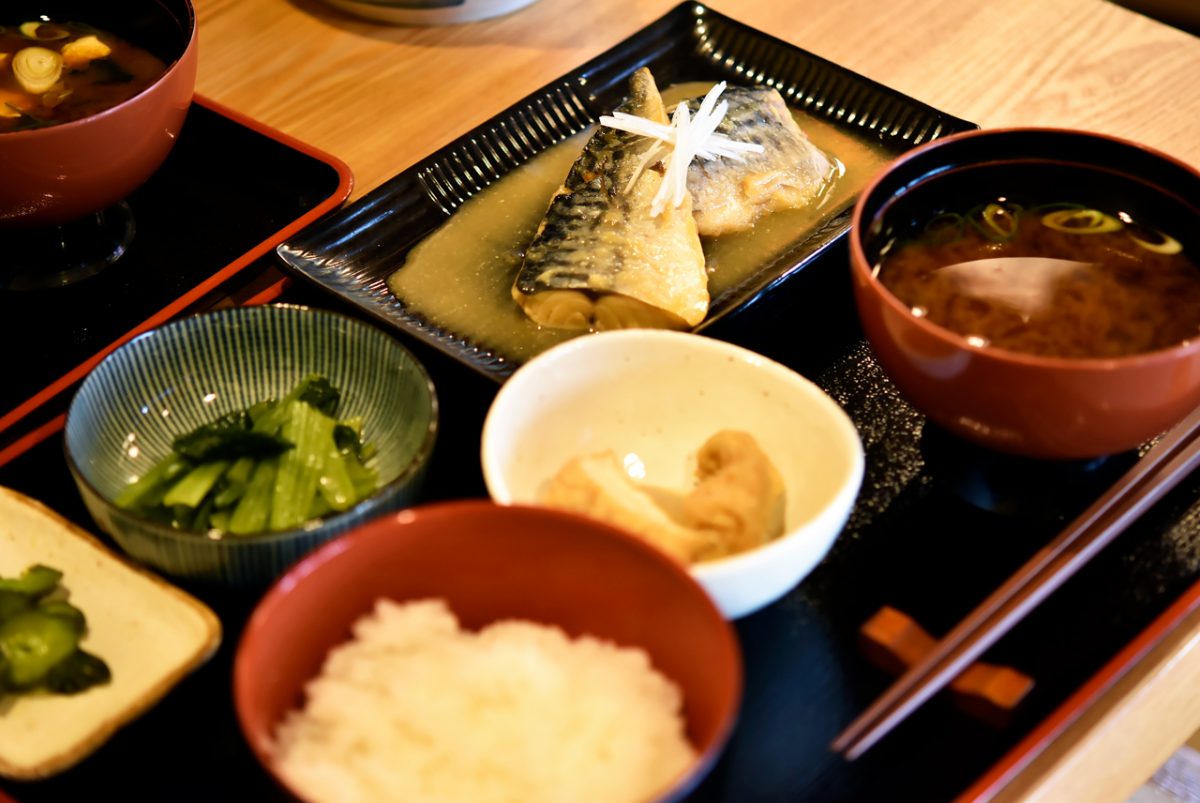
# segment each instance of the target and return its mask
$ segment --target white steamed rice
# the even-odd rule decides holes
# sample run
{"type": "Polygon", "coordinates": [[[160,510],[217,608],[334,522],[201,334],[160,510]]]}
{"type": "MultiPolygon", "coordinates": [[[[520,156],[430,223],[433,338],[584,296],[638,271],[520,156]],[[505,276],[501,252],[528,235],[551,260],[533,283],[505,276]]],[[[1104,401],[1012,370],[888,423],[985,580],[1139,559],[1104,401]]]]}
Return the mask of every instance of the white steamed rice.
{"type": "Polygon", "coordinates": [[[506,802],[641,801],[652,799],[689,767],[696,755],[685,737],[679,689],[652,667],[645,652],[586,637],[571,640],[558,628],[522,621],[500,621],[478,632],[463,630],[443,600],[423,600],[401,604],[381,599],[373,612],[355,623],[353,639],[331,651],[318,678],[308,683],[306,708],[291,712],[278,729],[274,754],[277,768],[290,784],[314,801],[506,802]]]}

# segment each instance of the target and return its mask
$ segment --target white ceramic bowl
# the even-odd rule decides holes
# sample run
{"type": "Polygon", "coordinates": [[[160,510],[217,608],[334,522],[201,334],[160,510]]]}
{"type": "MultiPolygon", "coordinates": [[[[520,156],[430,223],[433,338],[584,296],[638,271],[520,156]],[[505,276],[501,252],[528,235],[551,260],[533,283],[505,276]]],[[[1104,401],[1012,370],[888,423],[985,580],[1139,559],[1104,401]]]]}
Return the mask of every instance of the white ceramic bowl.
{"type": "Polygon", "coordinates": [[[491,498],[502,504],[536,504],[542,485],[572,457],[613,449],[635,472],[636,480],[684,492],[694,485],[687,459],[719,429],[740,429],[752,435],[781,474],[786,488],[785,532],[775,540],[747,552],[695,564],[691,570],[728,618],[743,616],[773,602],[797,585],[823,559],[847,520],[861,483],[864,460],[858,433],[840,406],[811,382],[786,367],[743,348],[703,336],[662,330],[623,330],[579,337],[546,351],[518,369],[497,394],[486,418],[482,441],[482,469],[491,498]]]}
{"type": "Polygon", "coordinates": [[[459,0],[453,3],[442,0],[405,0],[398,2],[387,0],[324,0],[330,5],[352,14],[377,21],[395,24],[421,26],[456,24],[486,19],[510,13],[530,4],[536,0],[459,0]]]}

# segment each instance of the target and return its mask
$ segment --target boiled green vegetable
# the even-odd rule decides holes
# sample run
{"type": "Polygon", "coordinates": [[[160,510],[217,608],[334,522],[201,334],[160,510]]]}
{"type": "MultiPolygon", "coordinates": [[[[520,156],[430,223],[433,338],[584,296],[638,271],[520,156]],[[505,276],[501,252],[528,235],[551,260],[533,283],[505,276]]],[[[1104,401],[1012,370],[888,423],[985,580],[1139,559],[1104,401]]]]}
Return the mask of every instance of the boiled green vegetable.
{"type": "Polygon", "coordinates": [[[298,527],[315,518],[352,507],[379,487],[375,471],[367,464],[375,450],[361,439],[361,419],[336,420],[341,394],[326,377],[314,374],[303,379],[282,399],[259,402],[247,409],[229,413],[174,440],[172,452],[119,495],[115,503],[178,529],[231,534],[239,536],[298,527]]]}
{"type": "Polygon", "coordinates": [[[292,444],[282,437],[252,430],[251,411],[239,411],[220,418],[176,439],[173,443],[174,450],[181,455],[198,462],[219,459],[234,459],[242,457],[267,457],[276,455],[290,448],[292,444]]]}

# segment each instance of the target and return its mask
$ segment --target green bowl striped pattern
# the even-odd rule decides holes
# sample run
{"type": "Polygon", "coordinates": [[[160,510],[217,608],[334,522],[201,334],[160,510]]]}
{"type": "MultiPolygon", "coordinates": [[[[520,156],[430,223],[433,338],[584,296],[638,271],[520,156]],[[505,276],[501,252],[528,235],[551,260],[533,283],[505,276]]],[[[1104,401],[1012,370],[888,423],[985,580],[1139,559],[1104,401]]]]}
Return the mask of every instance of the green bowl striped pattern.
{"type": "Polygon", "coordinates": [[[131,557],[170,574],[192,579],[246,586],[264,586],[312,548],[366,519],[416,502],[437,434],[438,405],[433,385],[421,364],[394,337],[373,326],[336,313],[286,304],[222,310],[176,321],[135,338],[110,355],[87,377],[71,403],[65,429],[65,448],[72,473],[92,517],[131,557]],[[379,448],[371,463],[379,472],[382,488],[354,508],[294,530],[246,537],[215,537],[170,529],[117,507],[110,502],[124,486],[167,454],[174,438],[223,414],[287,393],[301,377],[314,372],[325,374],[343,392],[338,417],[363,417],[365,438],[379,448]]]}

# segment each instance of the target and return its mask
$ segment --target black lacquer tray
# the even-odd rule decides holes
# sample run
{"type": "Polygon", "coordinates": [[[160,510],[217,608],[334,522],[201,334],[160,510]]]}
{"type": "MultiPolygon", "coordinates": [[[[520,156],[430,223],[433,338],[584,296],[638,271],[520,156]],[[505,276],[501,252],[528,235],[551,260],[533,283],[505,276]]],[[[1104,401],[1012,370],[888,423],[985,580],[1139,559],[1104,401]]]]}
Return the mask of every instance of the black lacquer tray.
{"type": "MultiPolygon", "coordinates": [[[[1034,755],[1029,735],[1066,722],[1084,710],[1078,691],[1103,687],[1128,666],[1130,644],[1162,637],[1171,616],[1200,602],[1200,481],[1185,482],[984,657],[1033,675],[1037,685],[1003,729],[972,719],[944,699],[934,700],[858,762],[848,764],[827,749],[832,737],[885,688],[891,679],[864,659],[857,644],[857,628],[883,604],[900,607],[936,634],[948,629],[1136,458],[1132,453],[1090,463],[1044,463],[983,453],[931,427],[901,399],[861,338],[853,306],[845,250],[839,244],[751,310],[726,318],[709,333],[758,350],[819,381],[852,415],[866,446],[867,472],[855,513],[830,554],[806,581],[777,603],[736,623],[745,659],[746,689],[738,725],[722,759],[692,801],[734,801],[951,800],[997,768],[1034,755]]],[[[207,587],[188,587],[218,612],[227,632],[217,656],[79,766],[44,782],[0,786],[27,803],[78,799],[103,789],[119,790],[123,800],[284,800],[252,756],[237,727],[231,696],[231,656],[257,595],[207,587]]],[[[415,338],[410,345],[430,370],[443,404],[443,434],[431,465],[425,501],[486,495],[478,460],[479,435],[496,383],[415,338]]],[[[66,470],[57,436],[0,469],[0,482],[42,500],[93,530],[66,470]]],[[[302,285],[285,293],[285,301],[329,306],[326,296],[302,285]]]]}
{"type": "MultiPolygon", "coordinates": [[[[601,114],[609,113],[627,93],[627,78],[638,67],[648,66],[660,86],[687,81],[727,81],[732,84],[758,84],[777,88],[787,103],[895,156],[926,141],[976,127],[698,4],[686,3],[591,61],[537,91],[375,189],[370,194],[281,245],[278,252],[291,272],[321,287],[383,323],[421,339],[479,371],[501,381],[514,370],[519,361],[481,341],[478,334],[446,329],[409,309],[386,287],[387,277],[403,264],[406,253],[475,193],[554,144],[592,125],[601,114]]],[[[707,318],[694,329],[702,332],[780,285],[846,234],[851,210],[845,204],[834,208],[791,247],[744,280],[713,299],[707,318]]]]}
{"type": "MultiPolygon", "coordinates": [[[[179,140],[160,169],[127,199],[136,229],[126,253],[102,272],[67,286],[36,290],[0,290],[0,341],[6,344],[0,394],[0,447],[32,423],[30,415],[74,384],[101,355],[136,331],[166,320],[238,275],[291,234],[343,202],[351,190],[350,171],[341,161],[199,96],[191,106],[179,140]]],[[[19,234],[0,232],[0,241],[19,234]]]]}

